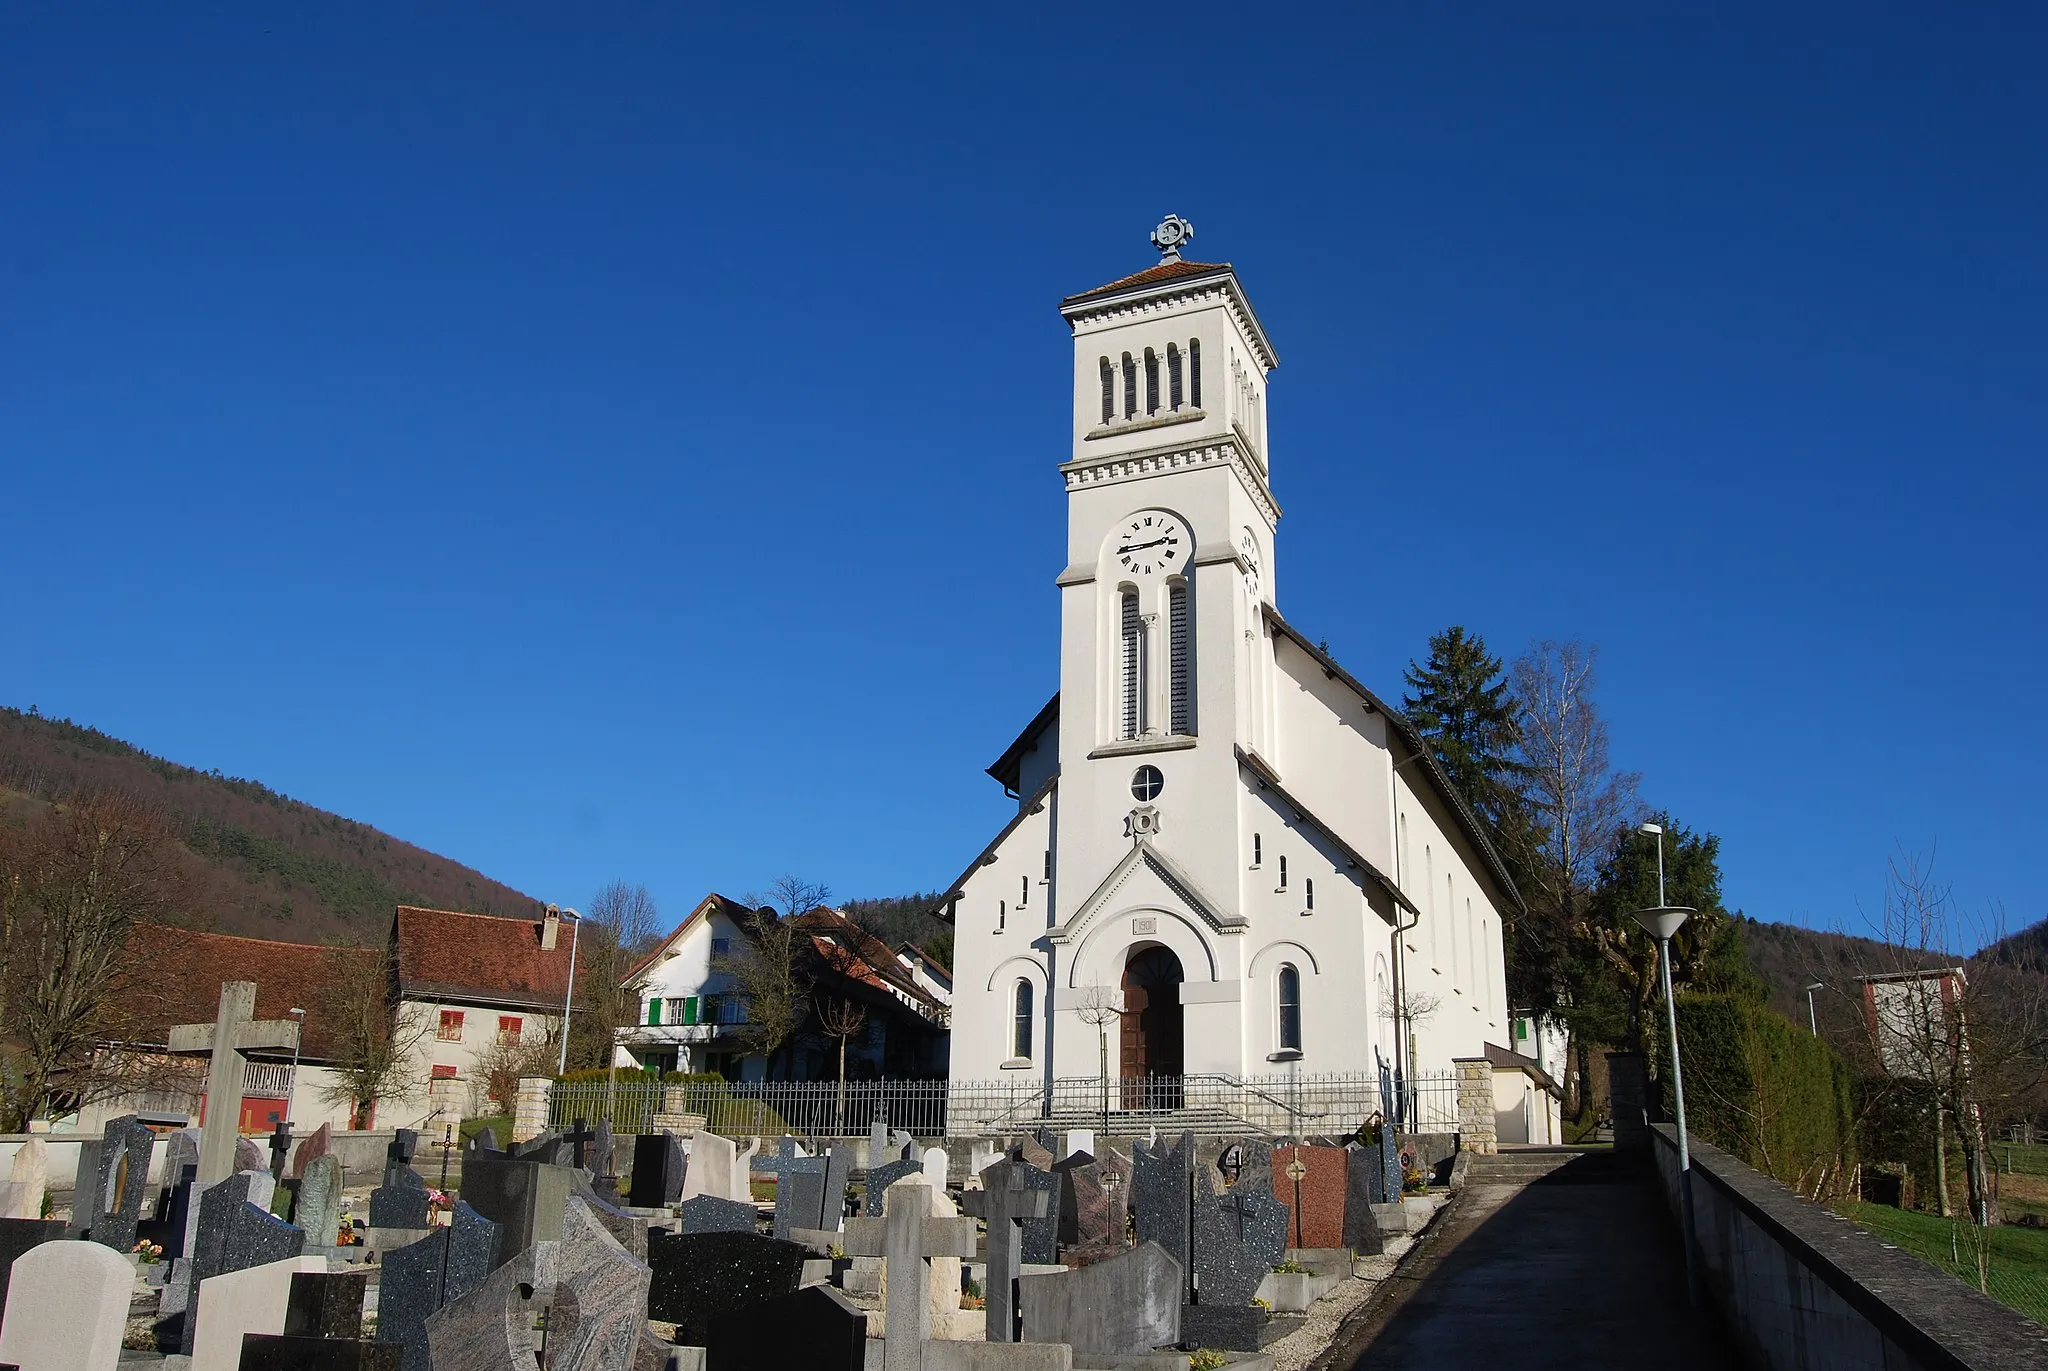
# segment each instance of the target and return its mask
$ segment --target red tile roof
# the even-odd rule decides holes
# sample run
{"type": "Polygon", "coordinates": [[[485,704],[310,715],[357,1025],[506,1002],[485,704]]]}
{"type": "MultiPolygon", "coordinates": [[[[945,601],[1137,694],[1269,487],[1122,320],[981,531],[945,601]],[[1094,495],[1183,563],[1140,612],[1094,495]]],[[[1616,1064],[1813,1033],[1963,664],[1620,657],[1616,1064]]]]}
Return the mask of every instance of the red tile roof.
{"type": "Polygon", "coordinates": [[[822,906],[799,917],[798,924],[810,937],[826,968],[877,989],[893,991],[936,1008],[940,1003],[913,979],[886,943],[864,931],[837,911],[822,906]]]}
{"type": "Polygon", "coordinates": [[[302,1058],[311,1061],[331,1061],[336,1048],[329,1023],[319,1011],[324,990],[335,978],[338,960],[370,961],[381,955],[378,948],[342,948],[264,940],[154,925],[141,925],[131,934],[131,945],[146,960],[160,999],[151,1005],[151,1018],[161,1018],[159,1042],[167,1040],[168,1029],[173,1025],[214,1022],[222,984],[232,981],[253,981],[257,988],[255,1018],[284,1020],[290,1008],[308,1009],[303,1032],[302,1058]]]}
{"type": "Polygon", "coordinates": [[[394,938],[397,950],[400,991],[406,997],[546,1009],[561,1005],[568,980],[574,925],[564,922],[552,952],[541,948],[543,924],[539,919],[519,919],[401,906],[396,911],[394,938]]]}
{"type": "Polygon", "coordinates": [[[1178,260],[1158,264],[1145,270],[1100,287],[1067,298],[1062,304],[1068,304],[1129,289],[1152,285],[1180,278],[1230,270],[1229,264],[1213,264],[1178,260]]]}

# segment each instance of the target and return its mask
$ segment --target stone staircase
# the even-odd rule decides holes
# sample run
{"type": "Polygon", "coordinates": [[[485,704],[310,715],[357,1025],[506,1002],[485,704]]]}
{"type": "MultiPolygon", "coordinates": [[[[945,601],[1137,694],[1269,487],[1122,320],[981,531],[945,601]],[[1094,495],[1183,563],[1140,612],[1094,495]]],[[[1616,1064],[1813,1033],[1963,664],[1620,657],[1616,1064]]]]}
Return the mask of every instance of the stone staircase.
{"type": "Polygon", "coordinates": [[[1492,1155],[1475,1155],[1469,1165],[1466,1184],[1517,1187],[1538,1183],[1599,1183],[1618,1178],[1629,1169],[1629,1158],[1617,1156],[1611,1149],[1570,1146],[1509,1146],[1492,1155]]]}

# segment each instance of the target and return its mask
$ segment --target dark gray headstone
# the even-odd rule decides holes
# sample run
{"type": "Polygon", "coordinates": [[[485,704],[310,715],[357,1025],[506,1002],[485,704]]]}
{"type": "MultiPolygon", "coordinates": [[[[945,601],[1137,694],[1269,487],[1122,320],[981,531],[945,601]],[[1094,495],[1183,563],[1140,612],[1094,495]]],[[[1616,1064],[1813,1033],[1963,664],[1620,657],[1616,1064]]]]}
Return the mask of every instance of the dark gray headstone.
{"type": "Polygon", "coordinates": [[[1343,1245],[1359,1255],[1379,1255],[1384,1247],[1384,1237],[1372,1212],[1373,1192],[1382,1171],[1377,1147],[1370,1149],[1354,1147],[1346,1149],[1346,1198],[1343,1227],[1343,1245]]]}
{"type": "Polygon", "coordinates": [[[1249,1304],[1263,1278],[1285,1257],[1289,1215],[1268,1187],[1259,1187],[1243,1177],[1221,1200],[1198,1198],[1195,1259],[1198,1302],[1205,1305],[1236,1306],[1249,1304]]]}
{"type": "Polygon", "coordinates": [[[1079,1270],[1056,1274],[1026,1275],[1019,1280],[1024,1343],[1070,1343],[1076,1355],[1145,1353],[1180,1342],[1184,1274],[1172,1257],[1156,1244],[1147,1243],[1079,1270]]]}
{"type": "Polygon", "coordinates": [[[402,1347],[404,1371],[431,1371],[425,1320],[449,1302],[480,1288],[496,1265],[497,1226],[476,1213],[467,1203],[457,1202],[450,1226],[434,1229],[425,1239],[383,1254],[377,1339],[402,1347]]]}
{"type": "Polygon", "coordinates": [[[1260,1331],[1266,1321],[1267,1311],[1255,1306],[1228,1306],[1203,1304],[1186,1306],[1181,1310],[1181,1341],[1189,1346],[1234,1351],[1255,1352],[1259,1350],[1260,1331]]]}
{"type": "Polygon", "coordinates": [[[586,1158],[586,1166],[598,1179],[615,1178],[614,1159],[616,1140],[611,1123],[607,1120],[601,1120],[594,1126],[591,1149],[586,1158]]]}
{"type": "Polygon", "coordinates": [[[0,1309],[4,1309],[5,1296],[14,1260],[30,1249],[45,1242],[65,1239],[66,1224],[61,1220],[27,1219],[0,1219],[0,1309]]]}
{"type": "MultiPolygon", "coordinates": [[[[372,1191],[369,1206],[369,1225],[373,1228],[415,1229],[429,1227],[430,1211],[428,1192],[424,1187],[402,1184],[387,1184],[372,1191]]],[[[400,1175],[412,1174],[408,1170],[400,1175]]]]}
{"type": "Polygon", "coordinates": [[[1188,1248],[1192,1219],[1191,1206],[1195,1182],[1195,1145],[1191,1132],[1174,1145],[1135,1143],[1133,1149],[1132,1203],[1135,1213],[1135,1232],[1138,1243],[1155,1242],[1166,1251],[1189,1277],[1193,1276],[1193,1255],[1188,1248]]]}
{"type": "Polygon", "coordinates": [[[201,1195],[194,1244],[188,1262],[188,1284],[179,1350],[190,1356],[196,1327],[193,1296],[204,1279],[302,1255],[306,1243],[303,1231],[272,1216],[247,1201],[253,1178],[243,1171],[207,1188],[201,1195]]]}
{"type": "Polygon", "coordinates": [[[584,1173],[576,1168],[545,1163],[528,1158],[474,1151],[465,1157],[460,1196],[483,1217],[499,1225],[498,1256],[502,1263],[537,1243],[560,1235],[561,1218],[567,1199],[584,1180],[584,1173]]]}
{"type": "Polygon", "coordinates": [[[370,1274],[366,1269],[342,1273],[296,1272],[292,1274],[283,1333],[302,1337],[355,1340],[361,1336],[364,1300],[370,1274]]]}
{"type": "MultiPolygon", "coordinates": [[[[401,1128],[395,1130],[393,1140],[388,1144],[382,1186],[407,1185],[406,1175],[411,1173],[419,1142],[419,1135],[416,1130],[401,1128]]],[[[413,1173],[412,1181],[416,1182],[420,1179],[413,1173]]]]}
{"type": "Polygon", "coordinates": [[[494,1130],[490,1125],[477,1130],[470,1139],[469,1150],[494,1153],[502,1151],[494,1130]]]}
{"type": "Polygon", "coordinates": [[[1393,1203],[1399,1201],[1403,1193],[1404,1179],[1400,1155],[1399,1140],[1392,1130],[1383,1128],[1378,1148],[1380,1155],[1380,1197],[1375,1203],[1393,1203]]]}
{"type": "Polygon", "coordinates": [[[1128,1219],[1130,1187],[1130,1165],[1112,1151],[1099,1159],[1084,1151],[1074,1153],[1053,1166],[1059,1192],[1058,1239],[1061,1261],[1071,1266],[1083,1266],[1129,1249],[1128,1219]]]}
{"type": "Polygon", "coordinates": [[[391,1343],[333,1340],[300,1336],[245,1333],[238,1371],[402,1371],[402,1349],[391,1343]]]}
{"type": "Polygon", "coordinates": [[[821,1198],[819,1227],[836,1232],[841,1228],[845,1215],[847,1191],[850,1180],[851,1162],[850,1150],[844,1147],[833,1147],[827,1150],[825,1159],[824,1188],[821,1198]]]}
{"type": "Polygon", "coordinates": [[[783,1158],[779,1169],[773,1225],[774,1236],[787,1239],[793,1229],[816,1229],[822,1226],[826,1178],[826,1159],[821,1157],[783,1158]]]}
{"type": "MultiPolygon", "coordinates": [[[[97,1157],[97,1181],[92,1193],[97,1199],[90,1217],[78,1221],[90,1224],[90,1239],[123,1254],[133,1249],[149,1187],[147,1175],[157,1135],[128,1115],[107,1122],[97,1157]]],[[[74,1193],[74,1210],[78,1205],[78,1196],[74,1193]]]]}
{"type": "Polygon", "coordinates": [[[686,1346],[706,1346],[709,1320],[717,1313],[741,1313],[798,1290],[809,1250],[801,1245],[749,1233],[720,1232],[671,1235],[657,1231],[650,1234],[649,1247],[652,1272],[647,1317],[677,1325],[676,1342],[686,1346]]]}
{"type": "MultiPolygon", "coordinates": [[[[535,1325],[551,1282],[552,1249],[533,1248],[517,1254],[489,1274],[480,1286],[458,1298],[454,1297],[427,1318],[425,1330],[426,1347],[418,1365],[493,1371],[511,1371],[538,1366],[535,1325]]],[[[416,1365],[409,1345],[404,1365],[416,1365]]]]}
{"type": "Polygon", "coordinates": [[[862,1212],[865,1217],[881,1217],[884,1212],[884,1198],[888,1186],[908,1176],[923,1176],[922,1161],[906,1160],[894,1160],[870,1169],[867,1176],[862,1212]]]}
{"type": "Polygon", "coordinates": [[[681,1195],[687,1168],[687,1156],[681,1139],[671,1131],[664,1129],[654,1133],[637,1135],[635,1141],[628,1201],[635,1208],[663,1208],[676,1203],[681,1195]]]}
{"type": "Polygon", "coordinates": [[[1024,1227],[1057,1205],[1057,1195],[1031,1184],[1031,1173],[1039,1170],[1021,1159],[1020,1149],[1013,1149],[1005,1158],[980,1172],[981,1189],[962,1193],[962,1211],[982,1219],[986,1225],[985,1340],[989,1343],[1018,1342],[1021,1336],[1017,1283],[1021,1272],[1024,1227]]]}
{"type": "Polygon", "coordinates": [[[684,1234],[701,1233],[734,1232],[751,1234],[756,1231],[758,1212],[753,1205],[708,1195],[699,1195],[683,1202],[679,1207],[679,1231],[684,1234]]]}
{"type": "Polygon", "coordinates": [[[817,1159],[798,1155],[799,1144],[794,1137],[785,1136],[779,1140],[775,1151],[771,1153],[756,1153],[750,1164],[750,1171],[755,1174],[780,1174],[785,1166],[795,1163],[804,1163],[817,1159]]]}
{"type": "Polygon", "coordinates": [[[813,1286],[745,1308],[721,1311],[710,1320],[706,1338],[706,1371],[786,1371],[797,1367],[809,1371],[864,1371],[868,1317],[830,1286],[813,1286]]]}

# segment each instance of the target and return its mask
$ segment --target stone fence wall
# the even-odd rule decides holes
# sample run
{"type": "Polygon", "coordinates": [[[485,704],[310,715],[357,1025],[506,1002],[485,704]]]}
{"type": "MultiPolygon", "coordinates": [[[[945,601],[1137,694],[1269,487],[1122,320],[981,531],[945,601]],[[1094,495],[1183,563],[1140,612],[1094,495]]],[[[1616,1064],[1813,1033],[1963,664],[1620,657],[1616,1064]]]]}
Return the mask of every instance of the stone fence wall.
{"type": "MultiPolygon", "coordinates": [[[[1828,1211],[1804,1201],[1777,1182],[1696,1137],[1691,1140],[1692,1180],[1701,1280],[1751,1365],[1776,1371],[2018,1371],[2048,1366],[2048,1331],[1828,1211]]],[[[1652,1125],[1654,1163],[1675,1217],[1680,1212],[1677,1134],[1669,1124],[1652,1125]]]]}

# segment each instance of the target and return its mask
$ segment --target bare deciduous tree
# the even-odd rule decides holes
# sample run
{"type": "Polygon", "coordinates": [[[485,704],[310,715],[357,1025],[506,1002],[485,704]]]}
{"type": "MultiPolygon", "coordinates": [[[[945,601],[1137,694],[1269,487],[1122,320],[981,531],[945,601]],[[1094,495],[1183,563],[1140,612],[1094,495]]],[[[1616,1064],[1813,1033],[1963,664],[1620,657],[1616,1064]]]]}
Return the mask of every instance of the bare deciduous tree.
{"type": "Polygon", "coordinates": [[[152,1035],[161,998],[137,961],[130,935],[138,924],[161,922],[183,912],[186,882],[175,839],[154,809],[117,794],[83,794],[19,827],[0,830],[0,1037],[7,1070],[0,1091],[0,1126],[16,1132],[57,1104],[65,1113],[97,1100],[148,1088],[152,1071],[177,1072],[178,1065],[147,1054],[110,1050],[114,1044],[140,1042],[152,1035]]]}
{"type": "Polygon", "coordinates": [[[378,1103],[396,1103],[419,1098],[425,1085],[407,1072],[417,1048],[434,1028],[423,1014],[406,1015],[400,1012],[394,952],[388,943],[370,945],[342,944],[327,949],[322,982],[312,993],[311,1014],[319,1016],[319,1032],[333,1047],[332,1081],[320,1091],[327,1102],[349,1108],[351,1128],[369,1128],[378,1103]]]}
{"type": "Polygon", "coordinates": [[[639,1007],[638,991],[624,984],[625,978],[653,948],[663,933],[657,904],[645,886],[616,880],[601,888],[592,898],[577,936],[577,982],[569,1055],[573,1066],[594,1070],[612,1066],[619,1032],[637,1022],[639,1007]]]}
{"type": "Polygon", "coordinates": [[[826,1034],[838,1041],[838,1082],[836,1100],[836,1130],[844,1134],[845,1110],[846,1055],[849,1039],[862,1031],[868,1021],[868,1009],[850,998],[837,997],[819,1006],[819,1020],[826,1034]]]}
{"type": "Polygon", "coordinates": [[[472,1075],[470,1106],[472,1114],[480,1113],[488,1106],[493,1113],[508,1115],[514,1112],[518,1080],[527,1077],[552,1076],[556,1065],[556,1047],[540,1035],[531,1038],[503,1036],[495,1039],[476,1057],[472,1075]]]}
{"type": "Polygon", "coordinates": [[[793,1040],[809,1014],[814,986],[807,949],[810,942],[797,925],[797,916],[825,904],[830,898],[829,887],[786,875],[775,883],[767,898],[749,892],[745,901],[754,909],[742,919],[745,938],[727,954],[712,958],[712,971],[730,975],[746,1008],[746,1020],[737,1034],[749,1049],[767,1056],[771,1072],[777,1056],[793,1040]]]}

